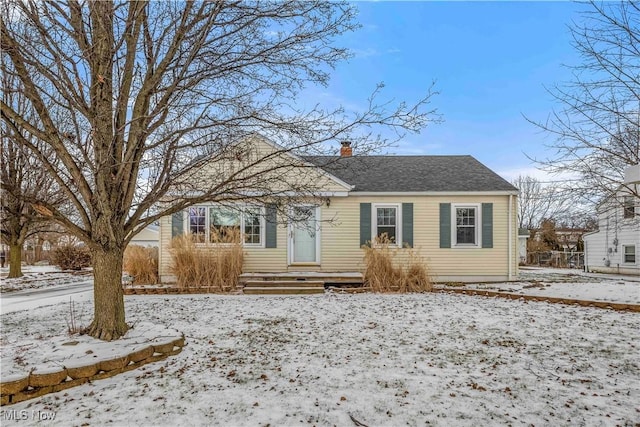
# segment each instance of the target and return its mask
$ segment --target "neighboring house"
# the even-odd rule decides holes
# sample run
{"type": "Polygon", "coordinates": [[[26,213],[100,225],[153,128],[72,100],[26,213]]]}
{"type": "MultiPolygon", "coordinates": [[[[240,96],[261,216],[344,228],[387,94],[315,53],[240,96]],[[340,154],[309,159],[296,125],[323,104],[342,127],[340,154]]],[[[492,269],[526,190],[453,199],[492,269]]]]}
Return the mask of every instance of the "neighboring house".
{"type": "Polygon", "coordinates": [[[555,231],[557,239],[559,245],[561,250],[565,252],[581,252],[583,248],[583,237],[587,230],[583,228],[556,228],[555,231]]]}
{"type": "MultiPolygon", "coordinates": [[[[582,247],[583,237],[586,232],[585,228],[555,228],[554,231],[558,247],[555,250],[566,252],[582,252],[582,247]]],[[[533,232],[533,240],[540,243],[543,239],[544,229],[535,229],[533,232]]]]}
{"type": "MultiPolygon", "coordinates": [[[[606,200],[597,207],[598,223],[598,231],[584,234],[585,252],[585,270],[591,272],[598,272],[628,274],[635,274],[640,275],[640,199],[624,191],[622,186],[617,192],[616,197],[612,197],[606,200]]],[[[636,186],[638,189],[638,184],[631,184],[636,186]]]]}
{"type": "MultiPolygon", "coordinates": [[[[439,281],[480,281],[509,280],[516,277],[518,269],[517,189],[471,156],[351,156],[351,146],[344,142],[340,157],[300,157],[290,154],[280,156],[278,161],[307,165],[303,179],[313,181],[318,187],[309,203],[288,206],[286,195],[260,206],[238,204],[236,209],[213,204],[201,204],[160,220],[160,275],[163,282],[172,282],[170,240],[179,234],[190,233],[202,248],[210,247],[211,235],[234,229],[240,231],[245,250],[244,272],[350,272],[363,270],[363,246],[384,233],[396,241],[398,247],[412,247],[417,249],[428,265],[431,274],[439,281]]],[[[274,143],[259,137],[254,143],[264,152],[277,149],[274,143]]],[[[400,262],[408,257],[407,249],[399,249],[395,261],[400,262]]]]}
{"type": "Polygon", "coordinates": [[[128,245],[137,245],[145,247],[149,246],[154,247],[159,247],[159,239],[160,229],[159,225],[151,224],[146,227],[131,239],[128,245]]]}
{"type": "Polygon", "coordinates": [[[519,262],[524,265],[527,261],[527,241],[530,236],[530,231],[525,228],[518,228],[518,248],[519,262]]]}

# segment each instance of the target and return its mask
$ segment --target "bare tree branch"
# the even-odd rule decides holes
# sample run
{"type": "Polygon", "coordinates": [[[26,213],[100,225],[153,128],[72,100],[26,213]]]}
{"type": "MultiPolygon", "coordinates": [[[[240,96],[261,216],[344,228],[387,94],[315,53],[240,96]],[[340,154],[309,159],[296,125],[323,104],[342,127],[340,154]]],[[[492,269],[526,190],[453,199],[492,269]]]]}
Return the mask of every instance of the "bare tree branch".
{"type": "Polygon", "coordinates": [[[557,102],[559,108],[553,111],[546,121],[528,120],[555,138],[548,146],[556,154],[548,158],[533,159],[545,170],[553,174],[572,177],[577,179],[565,185],[580,202],[598,203],[604,198],[613,196],[621,187],[631,195],[640,198],[638,186],[623,184],[624,168],[640,163],[640,6],[636,1],[606,2],[590,1],[583,15],[583,21],[573,23],[570,27],[574,48],[581,57],[581,63],[569,66],[573,74],[573,80],[552,86],[548,91],[557,102]]]}

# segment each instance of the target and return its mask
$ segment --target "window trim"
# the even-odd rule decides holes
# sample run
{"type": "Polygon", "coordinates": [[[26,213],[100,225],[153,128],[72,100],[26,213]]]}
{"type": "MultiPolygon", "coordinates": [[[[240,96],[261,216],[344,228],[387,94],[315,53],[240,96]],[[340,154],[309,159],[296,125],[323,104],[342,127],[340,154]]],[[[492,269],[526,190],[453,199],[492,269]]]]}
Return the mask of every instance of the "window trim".
{"type": "MultiPolygon", "coordinates": [[[[252,248],[264,248],[266,244],[266,207],[262,205],[243,204],[234,206],[240,211],[240,233],[241,243],[243,247],[252,248]],[[260,226],[260,243],[245,243],[245,211],[248,209],[254,209],[259,208],[260,226]]],[[[227,243],[212,243],[209,241],[210,225],[210,208],[225,207],[225,205],[217,204],[201,204],[192,206],[183,211],[185,218],[183,227],[185,234],[192,235],[190,227],[190,220],[189,209],[194,208],[205,208],[205,231],[204,242],[194,242],[198,246],[224,247],[232,245],[227,243]]]]}
{"type": "Polygon", "coordinates": [[[402,239],[402,203],[371,203],[371,242],[372,246],[375,246],[375,240],[378,234],[377,213],[377,208],[396,208],[396,236],[395,243],[389,245],[395,247],[401,248],[403,240],[402,239]]]}
{"type": "Polygon", "coordinates": [[[482,247],[482,203],[451,203],[451,248],[468,249],[474,249],[482,247]],[[457,210],[462,208],[465,209],[474,208],[476,213],[475,218],[475,244],[465,243],[457,243],[457,210]]]}
{"type": "Polygon", "coordinates": [[[247,204],[241,207],[241,238],[243,247],[258,248],[264,248],[266,244],[266,206],[252,205],[247,204]],[[246,211],[249,209],[258,209],[260,233],[259,232],[260,242],[258,243],[246,243],[245,239],[246,217],[246,211]]]}
{"type": "Polygon", "coordinates": [[[622,248],[622,263],[628,265],[634,265],[636,264],[638,259],[637,256],[637,248],[635,244],[624,245],[623,243],[622,248]],[[634,260],[632,261],[626,261],[626,248],[630,248],[628,247],[634,248],[633,250],[633,254],[634,260]]]}
{"type": "Polygon", "coordinates": [[[196,245],[202,245],[207,243],[208,239],[208,224],[209,220],[208,218],[209,212],[207,206],[198,205],[194,206],[191,206],[186,209],[183,215],[187,218],[183,222],[183,226],[185,233],[189,235],[196,245]],[[199,235],[201,233],[192,233],[191,226],[191,211],[196,209],[204,209],[204,225],[203,242],[201,242],[194,240],[193,236],[199,235]]]}

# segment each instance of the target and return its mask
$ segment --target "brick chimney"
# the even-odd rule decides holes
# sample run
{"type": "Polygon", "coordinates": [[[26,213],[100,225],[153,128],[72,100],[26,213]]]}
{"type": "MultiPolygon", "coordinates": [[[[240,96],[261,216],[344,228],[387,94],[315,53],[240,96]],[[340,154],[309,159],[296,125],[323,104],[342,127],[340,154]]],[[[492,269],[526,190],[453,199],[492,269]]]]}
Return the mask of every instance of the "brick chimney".
{"type": "Polygon", "coordinates": [[[348,157],[352,156],[353,151],[351,146],[351,142],[349,141],[342,141],[341,143],[340,156],[343,157],[348,157]]]}

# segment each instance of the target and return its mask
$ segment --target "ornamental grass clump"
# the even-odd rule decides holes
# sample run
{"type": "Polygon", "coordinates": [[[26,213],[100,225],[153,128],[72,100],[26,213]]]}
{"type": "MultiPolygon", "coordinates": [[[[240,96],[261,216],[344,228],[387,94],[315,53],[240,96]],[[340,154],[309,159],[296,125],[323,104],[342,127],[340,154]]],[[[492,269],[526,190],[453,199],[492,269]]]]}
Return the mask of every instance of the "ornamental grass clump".
{"type": "Polygon", "coordinates": [[[385,236],[377,237],[372,245],[363,247],[365,252],[364,259],[365,268],[364,277],[366,285],[374,292],[386,293],[391,292],[429,292],[433,290],[433,285],[426,262],[422,258],[416,249],[407,247],[400,249],[393,246],[393,242],[385,236]],[[404,252],[402,257],[404,261],[400,262],[395,261],[400,251],[404,252]]]}
{"type": "Polygon", "coordinates": [[[408,256],[406,267],[403,272],[403,288],[402,292],[429,292],[433,291],[433,281],[428,268],[426,261],[420,256],[419,251],[414,248],[407,248],[408,256]]]}
{"type": "Polygon", "coordinates": [[[158,284],[158,248],[152,247],[143,247],[139,245],[130,245],[125,249],[123,265],[123,270],[129,274],[133,279],[131,283],[135,285],[154,284],[158,284]]]}
{"type": "Polygon", "coordinates": [[[204,289],[210,292],[231,292],[237,288],[238,278],[242,271],[244,255],[242,245],[240,241],[240,231],[236,229],[226,230],[223,234],[212,228],[211,233],[211,244],[206,244],[201,247],[197,247],[190,235],[185,235],[174,238],[171,243],[171,251],[173,263],[172,272],[176,276],[178,287],[183,288],[197,288],[204,289]]]}

